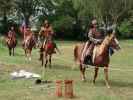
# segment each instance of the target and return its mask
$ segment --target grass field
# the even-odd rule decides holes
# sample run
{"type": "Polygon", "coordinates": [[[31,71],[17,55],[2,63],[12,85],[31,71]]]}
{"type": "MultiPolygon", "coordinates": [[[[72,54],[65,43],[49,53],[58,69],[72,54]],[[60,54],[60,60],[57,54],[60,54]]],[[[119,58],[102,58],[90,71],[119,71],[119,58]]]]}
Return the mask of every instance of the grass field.
{"type": "Polygon", "coordinates": [[[47,69],[44,74],[44,72],[40,62],[38,61],[39,55],[38,51],[37,49],[33,50],[32,55],[32,61],[30,62],[26,61],[24,56],[24,52],[20,46],[17,47],[15,57],[9,57],[7,47],[1,44],[0,45],[0,100],[64,100],[64,98],[58,98],[54,96],[54,83],[49,84],[37,85],[34,84],[35,79],[22,79],[12,80],[10,77],[10,73],[17,70],[22,69],[36,73],[42,75],[43,79],[54,81],[54,80],[63,79],[61,80],[68,79],[73,79],[74,81],[74,92],[75,96],[74,100],[133,100],[133,40],[124,40],[120,42],[122,48],[121,51],[117,52],[112,56],[111,61],[111,69],[109,75],[110,82],[111,86],[111,89],[107,89],[104,82],[104,78],[103,69],[100,69],[98,78],[95,85],[92,84],[93,74],[93,70],[92,68],[88,68],[86,72],[86,76],[87,80],[86,82],[82,82],[80,79],[80,75],[78,67],[74,62],[73,59],[73,49],[74,45],[78,42],[68,42],[58,41],[57,43],[62,53],[61,55],[57,54],[53,57],[52,69],[47,69]]]}

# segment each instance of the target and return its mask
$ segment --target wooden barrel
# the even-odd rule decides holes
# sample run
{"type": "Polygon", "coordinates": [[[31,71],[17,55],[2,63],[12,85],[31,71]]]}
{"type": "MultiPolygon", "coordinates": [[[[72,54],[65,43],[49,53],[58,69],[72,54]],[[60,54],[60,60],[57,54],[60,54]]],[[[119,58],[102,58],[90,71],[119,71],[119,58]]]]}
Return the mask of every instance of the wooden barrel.
{"type": "Polygon", "coordinates": [[[61,97],[62,95],[62,81],[61,80],[57,80],[56,83],[55,95],[58,97],[61,97]]]}
{"type": "Polygon", "coordinates": [[[65,87],[64,96],[67,98],[73,98],[74,97],[73,90],[73,80],[65,80],[64,83],[65,83],[65,87]]]}

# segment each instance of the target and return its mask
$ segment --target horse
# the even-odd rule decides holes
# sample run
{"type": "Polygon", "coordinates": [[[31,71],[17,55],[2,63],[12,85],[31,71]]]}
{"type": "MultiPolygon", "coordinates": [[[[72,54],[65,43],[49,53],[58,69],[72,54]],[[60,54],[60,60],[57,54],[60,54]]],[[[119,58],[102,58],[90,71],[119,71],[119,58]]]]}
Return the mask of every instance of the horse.
{"type": "Polygon", "coordinates": [[[59,49],[57,47],[56,42],[55,44],[52,40],[48,40],[48,42],[47,40],[44,46],[44,42],[42,45],[40,49],[40,58],[42,59],[40,59],[42,63],[42,67],[44,64],[44,58],[45,60],[45,67],[46,69],[48,62],[49,64],[49,68],[51,68],[52,55],[56,53],[56,51],[54,50],[56,50],[60,53],[59,49]]]}
{"type": "MultiPolygon", "coordinates": [[[[110,88],[108,77],[108,72],[110,59],[109,50],[110,45],[113,49],[118,50],[120,49],[120,46],[118,41],[115,36],[115,33],[111,33],[111,34],[106,35],[104,39],[101,44],[98,44],[94,47],[92,60],[94,67],[95,65],[95,69],[94,73],[95,71],[93,82],[95,84],[96,79],[98,75],[98,73],[99,67],[103,66],[104,67],[105,81],[107,87],[110,88]]],[[[86,69],[85,64],[83,64],[82,60],[81,62],[81,57],[83,49],[85,44],[77,44],[74,49],[74,56],[76,63],[77,61],[80,67],[81,77],[84,82],[85,80],[85,71],[86,69]]]]}
{"type": "Polygon", "coordinates": [[[14,57],[14,50],[17,44],[17,41],[15,36],[13,35],[9,36],[11,37],[5,37],[5,39],[7,46],[9,50],[9,54],[10,56],[13,55],[14,57]]]}
{"type": "Polygon", "coordinates": [[[35,48],[36,42],[34,35],[33,34],[30,36],[26,37],[26,40],[24,40],[22,45],[25,52],[25,56],[27,57],[30,62],[31,60],[31,53],[34,46],[35,48]]]}

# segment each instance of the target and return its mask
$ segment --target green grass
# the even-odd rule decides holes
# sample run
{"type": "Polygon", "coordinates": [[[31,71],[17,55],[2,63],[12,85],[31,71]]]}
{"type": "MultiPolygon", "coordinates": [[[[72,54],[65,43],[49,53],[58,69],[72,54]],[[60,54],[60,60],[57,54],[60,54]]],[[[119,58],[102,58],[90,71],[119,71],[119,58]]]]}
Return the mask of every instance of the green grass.
{"type": "Polygon", "coordinates": [[[16,53],[15,57],[9,57],[8,54],[8,50],[5,45],[0,44],[0,100],[64,100],[64,98],[59,98],[55,97],[54,93],[54,89],[55,85],[54,83],[48,85],[51,89],[47,88],[47,84],[43,85],[35,85],[34,83],[35,79],[24,79],[12,80],[10,77],[10,73],[16,70],[23,69],[42,75],[43,79],[50,80],[54,81],[60,79],[64,80],[67,79],[73,79],[74,81],[74,92],[75,96],[74,100],[133,100],[133,52],[132,54],[133,48],[133,40],[126,40],[120,42],[122,47],[121,51],[115,53],[111,59],[111,69],[109,74],[110,78],[111,89],[107,89],[104,82],[104,78],[103,69],[100,69],[98,78],[95,85],[92,84],[93,74],[93,69],[89,67],[86,73],[87,82],[82,82],[80,79],[80,75],[78,67],[74,62],[73,59],[73,49],[74,45],[78,42],[69,42],[57,41],[57,43],[62,53],[61,55],[58,54],[54,55],[52,65],[52,69],[47,69],[44,74],[44,71],[42,67],[41,68],[41,64],[37,59],[39,58],[39,54],[37,49],[33,50],[32,55],[32,60],[33,61],[29,62],[25,60],[24,52],[20,46],[19,45],[16,49],[16,53]],[[120,69],[118,70],[113,70],[115,69],[120,69]]]}

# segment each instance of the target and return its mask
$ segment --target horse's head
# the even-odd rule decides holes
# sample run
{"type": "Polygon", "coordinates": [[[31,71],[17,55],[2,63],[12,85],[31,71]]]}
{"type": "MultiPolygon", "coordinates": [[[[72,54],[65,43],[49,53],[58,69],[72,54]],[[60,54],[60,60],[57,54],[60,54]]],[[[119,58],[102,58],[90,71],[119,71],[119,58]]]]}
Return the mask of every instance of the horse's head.
{"type": "Polygon", "coordinates": [[[120,50],[121,48],[118,40],[117,39],[115,34],[113,32],[112,34],[112,38],[110,43],[110,47],[111,47],[116,50],[120,50]]]}
{"type": "Polygon", "coordinates": [[[105,39],[105,43],[111,47],[116,50],[119,50],[121,48],[119,43],[114,32],[112,31],[108,34],[107,35],[105,39]]]}

